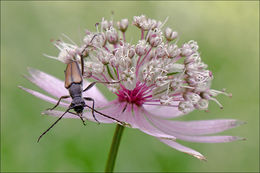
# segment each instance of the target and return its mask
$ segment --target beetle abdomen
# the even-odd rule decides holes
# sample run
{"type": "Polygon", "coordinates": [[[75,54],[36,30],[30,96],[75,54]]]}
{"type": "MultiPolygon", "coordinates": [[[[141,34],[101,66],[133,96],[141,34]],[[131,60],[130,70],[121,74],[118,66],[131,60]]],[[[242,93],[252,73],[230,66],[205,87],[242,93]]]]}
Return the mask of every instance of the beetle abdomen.
{"type": "Polygon", "coordinates": [[[66,69],[65,72],[65,88],[67,88],[68,89],[71,85],[73,83],[82,83],[82,76],[78,63],[75,61],[72,62],[68,64],[66,69]]]}

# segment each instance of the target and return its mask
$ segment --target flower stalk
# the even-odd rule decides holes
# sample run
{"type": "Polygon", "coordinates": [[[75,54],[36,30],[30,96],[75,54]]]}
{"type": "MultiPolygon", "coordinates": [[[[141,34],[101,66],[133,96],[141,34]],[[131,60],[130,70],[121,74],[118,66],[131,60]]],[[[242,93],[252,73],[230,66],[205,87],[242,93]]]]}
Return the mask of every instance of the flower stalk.
{"type": "Polygon", "coordinates": [[[118,124],[117,124],[114,134],[108,157],[105,169],[105,172],[113,172],[114,167],[117,155],[117,154],[119,147],[121,139],[122,133],[123,135],[124,126],[122,126],[118,124]]]}

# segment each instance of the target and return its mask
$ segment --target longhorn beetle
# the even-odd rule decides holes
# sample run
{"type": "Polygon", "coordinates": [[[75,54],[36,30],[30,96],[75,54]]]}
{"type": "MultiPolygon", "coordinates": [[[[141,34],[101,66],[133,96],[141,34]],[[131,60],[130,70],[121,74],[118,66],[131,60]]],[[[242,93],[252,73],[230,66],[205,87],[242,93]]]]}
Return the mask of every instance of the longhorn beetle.
{"type": "MultiPolygon", "coordinates": [[[[102,113],[94,109],[95,102],[93,98],[89,97],[82,97],[82,93],[88,90],[94,86],[97,82],[93,82],[88,85],[83,91],[82,88],[83,84],[83,80],[84,66],[83,53],[89,45],[89,43],[83,50],[80,55],[81,61],[81,72],[77,61],[72,61],[68,63],[65,71],[65,88],[69,90],[70,95],[62,96],[59,99],[56,105],[48,110],[52,110],[56,108],[59,104],[62,99],[65,99],[71,97],[72,101],[70,105],[66,111],[46,130],[40,135],[37,141],[38,143],[42,136],[43,136],[62,119],[64,115],[68,112],[80,117],[80,118],[85,126],[86,125],[82,115],[83,110],[86,106],[92,110],[92,114],[95,120],[99,123],[95,116],[94,112],[98,113],[103,116],[114,120],[124,125],[125,123],[118,120],[114,118],[102,113]],[[88,101],[92,101],[92,107],[86,105],[84,100],[88,101]],[[70,112],[71,108],[72,109],[77,113],[70,112]]],[[[119,83],[117,82],[98,82],[101,83],[119,83]]],[[[91,43],[96,35],[94,35],[91,40],[90,43],[91,43]]]]}

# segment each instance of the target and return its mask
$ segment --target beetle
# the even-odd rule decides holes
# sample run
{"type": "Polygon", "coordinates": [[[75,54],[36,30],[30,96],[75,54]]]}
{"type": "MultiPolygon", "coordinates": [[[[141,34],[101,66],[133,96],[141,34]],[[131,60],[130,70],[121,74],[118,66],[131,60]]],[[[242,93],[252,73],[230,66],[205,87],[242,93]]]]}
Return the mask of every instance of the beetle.
{"type": "MultiPolygon", "coordinates": [[[[89,97],[82,97],[82,93],[88,90],[94,86],[97,82],[94,82],[90,83],[83,91],[83,76],[82,78],[84,71],[83,57],[82,55],[88,46],[88,44],[83,50],[80,55],[81,59],[81,71],[80,69],[77,61],[72,61],[68,63],[65,72],[65,88],[68,89],[70,95],[61,96],[55,106],[46,110],[52,110],[56,108],[60,103],[61,100],[64,99],[71,97],[72,101],[70,105],[66,111],[46,130],[40,135],[37,141],[38,143],[42,137],[43,136],[62,119],[65,114],[69,112],[79,117],[83,123],[85,125],[86,125],[82,115],[84,108],[87,107],[91,109],[92,110],[92,114],[95,120],[99,123],[99,122],[96,118],[94,112],[95,112],[103,116],[114,120],[124,125],[125,123],[118,120],[114,118],[100,112],[95,109],[95,102],[93,98],[89,97]],[[92,107],[88,106],[85,102],[84,100],[88,101],[92,101],[92,107]],[[72,108],[76,113],[71,112],[72,108]]],[[[117,82],[98,82],[101,83],[119,83],[117,82]]],[[[94,40],[95,34],[91,40],[92,42],[93,38],[94,40]]]]}

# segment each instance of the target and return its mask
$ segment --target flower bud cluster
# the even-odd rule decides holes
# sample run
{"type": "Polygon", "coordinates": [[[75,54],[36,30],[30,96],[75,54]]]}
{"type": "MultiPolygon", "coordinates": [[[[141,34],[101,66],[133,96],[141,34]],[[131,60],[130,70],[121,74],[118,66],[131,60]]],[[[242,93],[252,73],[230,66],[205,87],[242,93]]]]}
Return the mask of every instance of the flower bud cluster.
{"type": "Polygon", "coordinates": [[[156,28],[160,28],[162,24],[162,22],[161,21],[157,21],[154,19],[147,18],[145,15],[140,15],[142,16],[134,16],[133,19],[133,25],[134,25],[141,29],[145,31],[152,30],[156,28]]]}
{"type": "Polygon", "coordinates": [[[210,89],[211,85],[211,81],[213,80],[213,76],[211,71],[207,70],[207,65],[202,62],[201,59],[200,55],[198,52],[198,47],[197,42],[196,42],[192,40],[192,41],[187,42],[189,43],[183,45],[182,50],[182,56],[186,55],[185,60],[184,58],[185,72],[185,80],[188,85],[186,90],[183,95],[184,99],[184,101],[179,102],[179,109],[183,111],[184,112],[188,112],[192,110],[192,109],[207,110],[209,104],[209,100],[212,100],[216,102],[220,107],[221,108],[223,107],[214,97],[221,93],[221,94],[230,95],[226,93],[210,89]],[[213,92],[214,93],[219,93],[217,94],[209,94],[213,92]]]}
{"type": "Polygon", "coordinates": [[[78,47],[75,43],[71,44],[60,41],[54,44],[60,51],[58,57],[47,56],[59,60],[66,64],[72,61],[78,61],[80,64],[80,58],[84,56],[84,77],[104,82],[119,82],[114,84],[105,84],[111,92],[117,93],[121,90],[137,90],[143,93],[138,96],[143,101],[137,100],[138,106],[151,102],[154,104],[176,107],[182,112],[187,113],[195,109],[202,110],[207,110],[210,100],[215,101],[222,109],[222,105],[215,98],[218,94],[222,94],[232,96],[224,91],[219,91],[211,89],[211,83],[213,79],[212,72],[207,69],[208,67],[202,60],[198,51],[199,47],[196,41],[192,40],[179,46],[172,40],[178,40],[178,33],[169,27],[163,28],[164,23],[156,20],[148,18],[144,15],[139,16],[134,16],[132,24],[140,29],[141,37],[134,45],[126,41],[125,36],[129,23],[128,19],[123,19],[117,22],[110,21],[103,19],[96,27],[96,32],[87,31],[83,39],[83,44],[78,47]]]}

